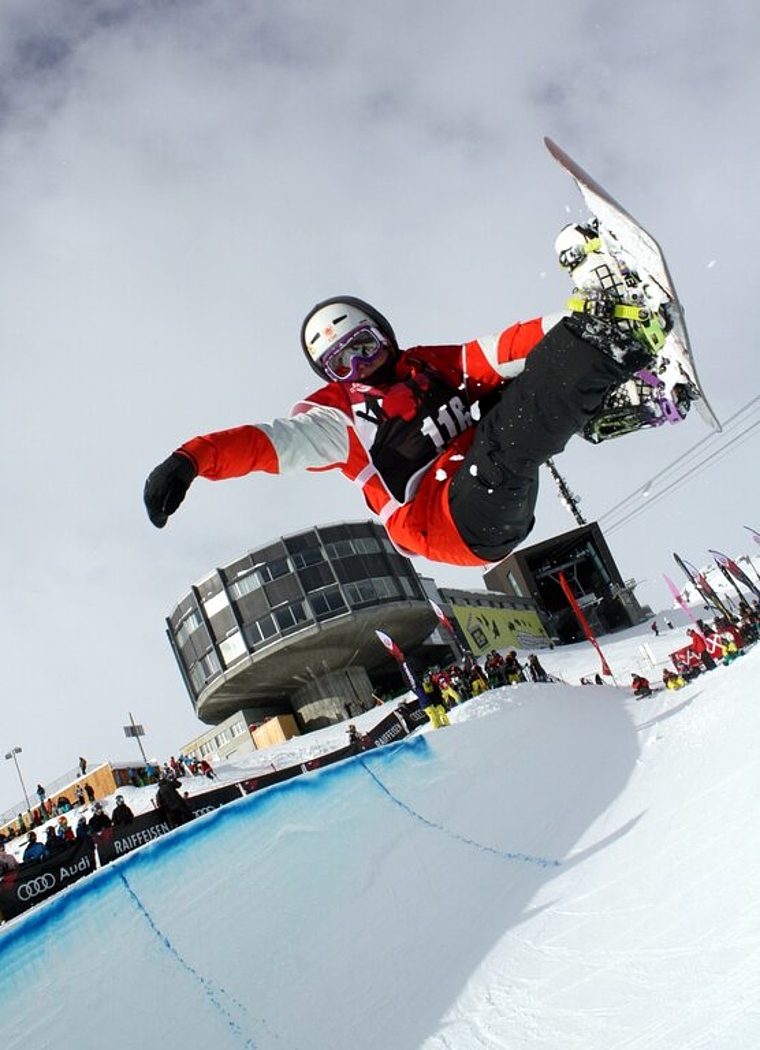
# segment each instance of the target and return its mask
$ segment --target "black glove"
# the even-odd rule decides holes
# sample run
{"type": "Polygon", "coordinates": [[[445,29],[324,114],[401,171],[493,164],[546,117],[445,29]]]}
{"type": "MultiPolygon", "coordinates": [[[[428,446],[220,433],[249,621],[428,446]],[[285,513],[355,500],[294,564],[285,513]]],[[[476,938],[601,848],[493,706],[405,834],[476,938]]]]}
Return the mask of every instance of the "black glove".
{"type": "Polygon", "coordinates": [[[178,508],[184,499],[189,486],[197,475],[197,471],[192,461],[184,454],[175,452],[153,470],[146,480],[143,497],[150,521],[158,528],[163,528],[169,518],[178,508]]]}

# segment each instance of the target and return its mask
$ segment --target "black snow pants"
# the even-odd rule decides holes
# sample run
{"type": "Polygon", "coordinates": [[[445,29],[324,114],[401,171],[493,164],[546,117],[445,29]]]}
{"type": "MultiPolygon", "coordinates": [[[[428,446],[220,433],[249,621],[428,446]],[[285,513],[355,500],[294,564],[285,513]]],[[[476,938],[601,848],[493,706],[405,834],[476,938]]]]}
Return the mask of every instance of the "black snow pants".
{"type": "Polygon", "coordinates": [[[504,387],[497,401],[478,425],[475,439],[452,481],[449,495],[450,509],[459,534],[474,553],[487,561],[500,561],[529,534],[533,526],[540,465],[563,449],[571,437],[578,433],[599,408],[607,390],[624,382],[629,370],[582,338],[583,320],[568,317],[552,328],[528,356],[524,371],[504,387]]]}

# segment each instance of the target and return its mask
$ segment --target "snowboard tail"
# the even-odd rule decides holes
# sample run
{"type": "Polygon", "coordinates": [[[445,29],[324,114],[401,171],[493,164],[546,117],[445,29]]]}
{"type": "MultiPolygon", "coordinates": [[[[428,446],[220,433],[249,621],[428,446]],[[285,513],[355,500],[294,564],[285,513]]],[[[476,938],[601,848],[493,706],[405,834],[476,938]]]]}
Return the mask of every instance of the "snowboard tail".
{"type": "Polygon", "coordinates": [[[722,426],[710,405],[698,375],[682,310],[662,249],[652,235],[597,182],[551,139],[543,140],[552,156],[571,176],[593,218],[592,222],[605,248],[632,269],[640,280],[647,305],[652,313],[666,318],[664,337],[653,355],[651,364],[619,387],[609,392],[599,411],[583,430],[583,437],[594,443],[643,429],[681,422],[693,403],[704,420],[713,430],[720,431],[722,426]]]}

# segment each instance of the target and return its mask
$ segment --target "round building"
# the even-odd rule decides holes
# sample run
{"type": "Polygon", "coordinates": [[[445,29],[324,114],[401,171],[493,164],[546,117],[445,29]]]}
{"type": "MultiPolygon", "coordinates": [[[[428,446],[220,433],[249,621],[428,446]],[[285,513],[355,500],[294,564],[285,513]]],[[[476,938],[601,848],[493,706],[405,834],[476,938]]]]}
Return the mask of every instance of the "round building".
{"type": "Polygon", "coordinates": [[[340,721],[374,704],[373,693],[386,682],[402,685],[394,662],[378,639],[376,629],[388,634],[406,652],[422,644],[436,626],[436,618],[412,563],[394,548],[383,529],[372,521],[319,526],[281,538],[215,570],[193,586],[167,619],[168,635],[198,718],[213,726],[242,707],[262,717],[292,713],[303,732],[340,721]]]}

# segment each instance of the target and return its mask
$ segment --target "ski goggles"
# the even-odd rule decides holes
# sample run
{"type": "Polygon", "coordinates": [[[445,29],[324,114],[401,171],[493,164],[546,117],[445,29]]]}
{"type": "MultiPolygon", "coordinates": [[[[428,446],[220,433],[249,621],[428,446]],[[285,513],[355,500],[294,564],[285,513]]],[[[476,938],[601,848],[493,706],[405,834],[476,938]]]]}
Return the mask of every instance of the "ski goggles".
{"type": "Polygon", "coordinates": [[[368,324],[363,324],[356,327],[335,342],[321,359],[320,365],[329,378],[339,382],[348,382],[358,380],[360,366],[370,364],[379,358],[382,352],[390,349],[390,344],[378,329],[368,324]]]}

